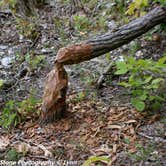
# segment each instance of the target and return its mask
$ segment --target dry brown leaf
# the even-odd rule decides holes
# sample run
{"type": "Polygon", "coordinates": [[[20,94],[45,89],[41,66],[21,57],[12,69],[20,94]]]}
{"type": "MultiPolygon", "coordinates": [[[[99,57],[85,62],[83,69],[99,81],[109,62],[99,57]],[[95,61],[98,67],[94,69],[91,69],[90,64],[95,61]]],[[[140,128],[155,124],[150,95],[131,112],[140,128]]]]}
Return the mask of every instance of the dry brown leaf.
{"type": "Polygon", "coordinates": [[[124,112],[119,113],[116,117],[116,118],[120,118],[120,117],[124,116],[124,112]]]}
{"type": "Polygon", "coordinates": [[[71,128],[71,124],[67,121],[66,121],[63,126],[65,131],[67,131],[71,128]]]}
{"type": "MultiPolygon", "coordinates": [[[[87,117],[86,119],[85,117],[85,122],[89,124],[90,124],[94,121],[93,120],[91,117],[87,117]]],[[[96,131],[96,130],[95,129],[95,131],[96,131]]]]}
{"type": "Polygon", "coordinates": [[[130,150],[129,148],[129,153],[134,153],[138,150],[134,147],[133,146],[130,150]]]}
{"type": "Polygon", "coordinates": [[[116,153],[117,149],[117,144],[114,144],[113,147],[112,151],[113,149],[113,153],[116,153]]]}
{"type": "Polygon", "coordinates": [[[115,108],[113,107],[114,108],[110,107],[109,109],[109,113],[114,113],[115,112],[115,108]]]}
{"type": "Polygon", "coordinates": [[[85,142],[87,139],[87,135],[85,135],[81,137],[80,140],[81,142],[85,142]]]}
{"type": "Polygon", "coordinates": [[[21,144],[16,144],[18,145],[14,147],[16,148],[18,152],[23,153],[25,156],[26,153],[30,151],[31,146],[28,144],[24,142],[19,143],[21,144]]]}
{"type": "Polygon", "coordinates": [[[110,154],[112,150],[107,146],[104,145],[104,146],[100,148],[95,150],[95,153],[98,155],[110,154]]]}
{"type": "Polygon", "coordinates": [[[88,138],[86,142],[88,145],[95,146],[97,139],[98,138],[88,138]]]}
{"type": "Polygon", "coordinates": [[[123,111],[129,109],[126,107],[118,107],[118,111],[123,111]]]}
{"type": "Polygon", "coordinates": [[[134,120],[129,120],[125,122],[127,124],[134,123],[138,122],[137,121],[133,119],[134,120]]]}
{"type": "Polygon", "coordinates": [[[38,147],[44,151],[44,156],[48,157],[52,157],[53,155],[51,152],[46,149],[46,147],[41,144],[39,144],[38,147]]]}
{"type": "Polygon", "coordinates": [[[108,127],[106,128],[111,129],[119,129],[123,128],[119,125],[108,125],[108,127]]]}
{"type": "Polygon", "coordinates": [[[4,151],[10,143],[10,141],[8,137],[6,136],[7,137],[1,136],[0,139],[0,151],[4,151]]]}
{"type": "Polygon", "coordinates": [[[133,136],[135,133],[135,131],[133,127],[130,128],[130,132],[133,136]]]}
{"type": "Polygon", "coordinates": [[[117,157],[116,155],[112,157],[110,163],[109,162],[108,166],[112,166],[112,163],[116,161],[117,157]]]}

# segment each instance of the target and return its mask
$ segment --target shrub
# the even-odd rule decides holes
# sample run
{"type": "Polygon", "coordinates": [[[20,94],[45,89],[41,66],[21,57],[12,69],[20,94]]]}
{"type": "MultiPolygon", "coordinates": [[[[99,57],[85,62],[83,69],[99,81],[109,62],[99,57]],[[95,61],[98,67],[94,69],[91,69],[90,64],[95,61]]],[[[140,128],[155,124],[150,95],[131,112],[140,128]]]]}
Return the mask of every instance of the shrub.
{"type": "Polygon", "coordinates": [[[126,57],[124,61],[117,61],[116,64],[117,72],[116,70],[115,74],[120,75],[128,74],[129,76],[126,81],[120,82],[119,85],[129,88],[131,95],[131,103],[137,110],[142,111],[146,109],[159,109],[165,101],[166,99],[166,95],[162,91],[161,89],[165,86],[166,76],[165,78],[166,73],[165,68],[166,70],[166,63],[165,65],[166,60],[166,56],[165,56],[161,58],[157,61],[158,62],[149,59],[145,60],[141,59],[137,60],[132,57],[126,57]]]}

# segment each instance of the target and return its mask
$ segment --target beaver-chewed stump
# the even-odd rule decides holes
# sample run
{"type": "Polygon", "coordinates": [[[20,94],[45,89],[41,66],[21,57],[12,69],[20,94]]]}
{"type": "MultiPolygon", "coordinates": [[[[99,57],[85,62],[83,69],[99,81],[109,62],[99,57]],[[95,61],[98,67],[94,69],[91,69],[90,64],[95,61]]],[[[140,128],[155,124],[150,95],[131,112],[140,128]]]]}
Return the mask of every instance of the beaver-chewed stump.
{"type": "Polygon", "coordinates": [[[65,114],[66,108],[66,94],[68,86],[68,79],[67,74],[64,68],[64,65],[69,65],[78,63],[89,60],[96,57],[106,53],[128,43],[134,39],[145,33],[152,28],[160,23],[165,22],[166,18],[166,7],[159,6],[154,9],[145,15],[141,17],[136,19],[112,32],[90,39],[81,43],[62,48],[57,53],[55,65],[52,71],[48,75],[46,81],[43,98],[42,107],[42,112],[40,120],[40,124],[48,123],[60,118],[65,114]]]}
{"type": "Polygon", "coordinates": [[[62,64],[56,62],[54,68],[47,76],[44,92],[42,106],[42,111],[41,116],[39,122],[41,125],[44,124],[55,121],[56,119],[60,119],[65,114],[66,110],[66,95],[67,91],[68,79],[67,74],[62,64]]]}

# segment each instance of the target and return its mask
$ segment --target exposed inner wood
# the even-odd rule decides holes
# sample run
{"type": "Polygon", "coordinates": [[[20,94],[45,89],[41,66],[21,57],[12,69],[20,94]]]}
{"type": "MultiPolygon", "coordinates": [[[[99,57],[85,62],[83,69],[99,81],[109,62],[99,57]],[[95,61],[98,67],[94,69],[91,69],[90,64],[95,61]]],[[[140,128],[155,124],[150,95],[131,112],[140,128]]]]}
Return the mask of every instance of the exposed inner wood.
{"type": "Polygon", "coordinates": [[[62,64],[58,63],[55,63],[54,69],[47,75],[44,92],[42,106],[42,112],[40,120],[40,123],[44,123],[51,122],[63,116],[66,110],[66,96],[68,83],[68,79],[67,74],[62,64]]]}

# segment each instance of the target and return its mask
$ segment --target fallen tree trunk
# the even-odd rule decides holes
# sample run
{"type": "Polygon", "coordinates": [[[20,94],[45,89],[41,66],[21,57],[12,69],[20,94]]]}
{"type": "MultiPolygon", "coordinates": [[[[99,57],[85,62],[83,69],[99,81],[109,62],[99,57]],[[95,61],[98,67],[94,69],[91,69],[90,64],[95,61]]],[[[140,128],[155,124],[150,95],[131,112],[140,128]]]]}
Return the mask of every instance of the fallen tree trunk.
{"type": "Polygon", "coordinates": [[[81,43],[62,48],[58,51],[55,62],[55,68],[57,68],[56,65],[60,66],[59,70],[63,71],[65,73],[58,77],[58,72],[56,69],[57,80],[52,79],[52,75],[49,74],[46,82],[43,99],[42,108],[42,115],[40,120],[41,124],[52,121],[61,116],[65,110],[66,106],[65,100],[66,96],[60,91],[64,88],[67,89],[66,82],[61,78],[64,74],[63,78],[67,80],[63,65],[69,65],[78,63],[89,60],[96,57],[104,54],[123,45],[128,43],[139,36],[143,34],[155,26],[161,23],[166,20],[166,7],[157,7],[148,13],[144,16],[137,19],[121,27],[114,32],[109,33],[104,35],[98,36],[93,39],[88,40],[81,43]],[[64,102],[61,104],[57,104],[59,99],[64,102]],[[61,84],[61,89],[57,89],[59,84],[61,84]],[[58,91],[59,96],[55,95],[58,91]],[[59,111],[62,113],[57,113],[59,111]]]}

